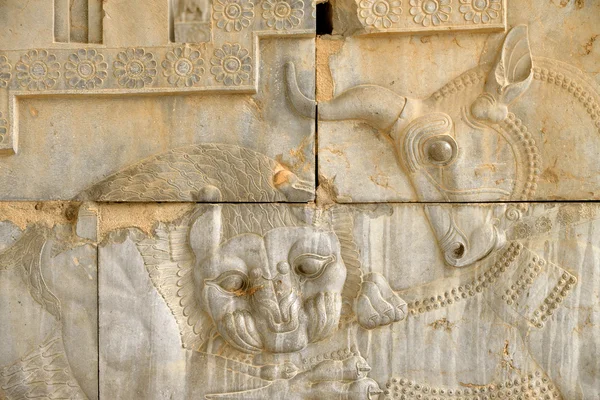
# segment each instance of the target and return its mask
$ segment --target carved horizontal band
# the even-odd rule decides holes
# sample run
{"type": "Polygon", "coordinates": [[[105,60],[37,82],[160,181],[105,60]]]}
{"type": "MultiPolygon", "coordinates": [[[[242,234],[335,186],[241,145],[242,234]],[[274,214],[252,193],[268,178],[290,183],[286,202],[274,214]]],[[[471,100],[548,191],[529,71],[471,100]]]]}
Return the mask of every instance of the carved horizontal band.
{"type": "Polygon", "coordinates": [[[444,31],[474,30],[481,31],[497,31],[506,29],[506,0],[356,0],[358,17],[366,32],[371,33],[383,32],[390,33],[410,33],[444,31]]]}
{"type": "Polygon", "coordinates": [[[314,27],[293,25],[280,29],[275,24],[273,29],[232,35],[242,42],[233,41],[153,47],[117,48],[92,47],[39,49],[0,52],[0,154],[13,154],[18,151],[17,97],[32,96],[149,94],[153,95],[210,91],[224,93],[257,93],[260,60],[259,43],[261,37],[314,37],[314,27]]]}
{"type": "Polygon", "coordinates": [[[198,90],[212,87],[253,85],[254,60],[248,47],[238,43],[225,43],[212,51],[188,46],[153,48],[102,49],[84,48],[73,50],[58,50],[32,49],[15,58],[16,53],[0,56],[0,69],[7,72],[0,79],[0,85],[11,90],[27,92],[38,94],[53,91],[76,93],[83,91],[99,91],[107,89],[117,90],[178,89],[198,90]]]}

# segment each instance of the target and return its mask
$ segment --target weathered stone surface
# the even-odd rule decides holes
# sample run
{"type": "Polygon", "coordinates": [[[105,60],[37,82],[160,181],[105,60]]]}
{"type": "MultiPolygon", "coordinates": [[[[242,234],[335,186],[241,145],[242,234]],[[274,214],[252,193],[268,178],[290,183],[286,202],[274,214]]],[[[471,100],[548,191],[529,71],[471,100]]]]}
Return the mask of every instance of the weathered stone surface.
{"type": "Polygon", "coordinates": [[[227,205],[194,207],[173,222],[161,222],[151,237],[133,229],[111,232],[100,250],[100,308],[101,392],[111,398],[128,398],[135,394],[147,398],[275,398],[286,392],[286,398],[338,398],[342,392],[361,400],[383,388],[382,398],[427,398],[435,393],[474,399],[486,394],[505,399],[530,398],[582,399],[595,397],[600,377],[596,374],[598,338],[593,328],[600,312],[597,295],[597,233],[600,210],[596,204],[556,204],[531,204],[515,221],[516,209],[509,205],[381,205],[332,208],[324,211],[310,207],[275,205],[227,205]],[[454,217],[453,235],[438,239],[435,230],[443,228],[443,219],[432,222],[431,216],[446,213],[454,217]],[[454,257],[465,263],[452,262],[443,251],[450,237],[454,257]],[[281,312],[281,323],[274,322],[276,308],[281,312]]]}
{"type": "MultiPolygon", "coordinates": [[[[350,27],[363,7],[390,4],[394,1],[365,2],[357,6],[353,1],[341,3],[333,30],[349,36],[324,38],[318,45],[320,74],[326,78],[319,82],[319,175],[333,180],[339,201],[370,202],[397,201],[584,200],[599,199],[600,176],[596,159],[600,143],[600,76],[597,69],[600,53],[595,39],[600,18],[600,5],[596,2],[534,2],[508,1],[509,33],[475,34],[453,31],[424,36],[389,35],[364,35],[350,27]],[[434,144],[435,138],[447,141],[434,144]]],[[[421,6],[443,2],[402,1],[402,16],[421,6]]],[[[451,2],[452,13],[458,15],[476,1],[451,2]]],[[[488,1],[488,11],[498,2],[488,1]]]]}
{"type": "Polygon", "coordinates": [[[26,3],[12,0],[4,0],[0,4],[2,8],[0,15],[0,25],[2,28],[0,38],[0,49],[5,50],[15,50],[30,47],[46,46],[52,42],[53,34],[53,6],[52,2],[41,0],[33,0],[26,3]]]}
{"type": "Polygon", "coordinates": [[[600,3],[592,0],[328,0],[237,0],[0,0],[0,400],[59,399],[522,400],[600,400],[600,201],[600,70],[600,3]]]}
{"type": "Polygon", "coordinates": [[[55,224],[57,220],[66,220],[72,216],[65,217],[64,213],[78,212],[72,207],[52,206],[47,210],[34,211],[34,204],[12,203],[0,206],[2,215],[8,212],[15,217],[15,223],[7,220],[0,223],[0,351],[0,398],[12,399],[29,398],[46,398],[93,399],[98,398],[97,305],[97,255],[95,243],[74,235],[72,224],[55,224]],[[23,213],[36,222],[23,221],[23,213]]]}
{"type": "MultiPolygon", "coordinates": [[[[16,47],[0,44],[0,150],[4,153],[1,158],[0,191],[2,200],[39,200],[79,198],[102,201],[308,201],[314,198],[314,121],[299,114],[287,101],[283,76],[285,63],[293,62],[303,91],[314,94],[314,27],[313,4],[302,0],[284,2],[290,15],[274,13],[275,2],[225,1],[211,12],[210,3],[186,0],[180,7],[165,1],[103,1],[104,19],[97,21],[93,0],[89,2],[87,36],[80,32],[77,23],[85,14],[78,3],[61,9],[62,0],[55,2],[55,8],[37,10],[36,28],[51,31],[66,17],[64,31],[58,39],[50,34],[40,34],[32,48],[25,41],[16,47]],[[201,9],[201,21],[212,20],[208,39],[178,36],[181,21],[201,9]],[[102,44],[94,42],[93,30],[104,32],[102,44]],[[239,16],[223,13],[236,11],[241,6],[239,16]],[[42,171],[33,166],[44,163],[42,171]]],[[[21,18],[22,2],[12,0],[0,3],[0,7],[21,18]]],[[[0,25],[0,37],[14,28],[11,23],[0,25]]],[[[18,25],[19,32],[29,25],[18,25]]]]}
{"type": "Polygon", "coordinates": [[[104,33],[103,38],[106,45],[110,47],[117,47],[138,46],[142,45],[149,46],[164,46],[169,44],[169,1],[158,2],[154,1],[134,0],[113,0],[104,3],[103,10],[106,17],[103,19],[104,25],[104,33]]]}

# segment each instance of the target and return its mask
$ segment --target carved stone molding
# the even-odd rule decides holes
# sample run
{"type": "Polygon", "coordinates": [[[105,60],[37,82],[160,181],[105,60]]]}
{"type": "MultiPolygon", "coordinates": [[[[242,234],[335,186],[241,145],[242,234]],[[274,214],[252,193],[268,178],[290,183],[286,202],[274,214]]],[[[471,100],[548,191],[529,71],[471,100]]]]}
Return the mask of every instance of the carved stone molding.
{"type": "Polygon", "coordinates": [[[110,48],[100,45],[80,45],[74,44],[40,48],[5,51],[0,50],[0,116],[0,151],[0,155],[10,155],[18,152],[18,99],[25,97],[54,96],[108,96],[137,94],[148,95],[161,95],[191,93],[257,93],[258,73],[261,67],[260,54],[260,42],[261,38],[314,37],[315,29],[314,5],[310,1],[298,0],[266,0],[256,4],[252,1],[241,2],[224,0],[214,2],[209,25],[210,33],[208,40],[200,40],[196,43],[154,47],[145,46],[122,48],[110,48]]]}
{"type": "Polygon", "coordinates": [[[490,32],[506,30],[506,0],[355,0],[357,7],[357,16],[366,33],[410,34],[461,31],[490,32]]]}

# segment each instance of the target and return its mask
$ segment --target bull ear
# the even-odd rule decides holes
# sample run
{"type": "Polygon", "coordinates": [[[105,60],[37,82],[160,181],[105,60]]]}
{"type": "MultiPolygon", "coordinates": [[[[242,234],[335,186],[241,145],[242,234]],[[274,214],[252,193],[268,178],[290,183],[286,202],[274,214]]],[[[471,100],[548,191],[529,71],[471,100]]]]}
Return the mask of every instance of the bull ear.
{"type": "Polygon", "coordinates": [[[526,25],[519,25],[511,30],[505,39],[499,59],[491,72],[486,85],[486,91],[494,95],[498,94],[498,101],[506,105],[511,103],[527,90],[532,80],[532,58],[528,36],[528,29],[526,25]],[[494,91],[490,86],[493,86],[494,91]]]}
{"type": "Polygon", "coordinates": [[[508,106],[528,89],[533,79],[532,66],[532,58],[528,36],[528,29],[526,25],[519,25],[512,29],[507,35],[497,62],[489,73],[485,86],[485,91],[475,101],[470,108],[476,119],[498,123],[506,118],[508,114],[508,106]]]}
{"type": "Polygon", "coordinates": [[[220,244],[222,235],[221,222],[221,205],[208,205],[203,212],[199,210],[198,214],[192,224],[189,235],[190,245],[193,251],[197,261],[201,261],[214,251],[220,244]]]}

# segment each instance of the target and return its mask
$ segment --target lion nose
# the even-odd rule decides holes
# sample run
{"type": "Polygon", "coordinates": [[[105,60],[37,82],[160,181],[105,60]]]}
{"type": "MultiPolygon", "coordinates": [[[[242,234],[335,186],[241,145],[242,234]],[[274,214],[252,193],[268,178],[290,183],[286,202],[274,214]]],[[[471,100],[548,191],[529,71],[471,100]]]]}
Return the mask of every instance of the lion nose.
{"type": "Polygon", "coordinates": [[[279,303],[281,299],[289,295],[292,290],[292,283],[289,275],[290,267],[287,262],[281,262],[277,264],[276,271],[269,269],[257,267],[250,271],[250,285],[255,296],[267,300],[267,299],[275,301],[279,303]]]}
{"type": "Polygon", "coordinates": [[[276,324],[284,324],[290,322],[293,305],[297,302],[297,297],[293,289],[293,283],[289,274],[290,268],[288,262],[279,262],[273,272],[257,267],[250,271],[250,284],[252,296],[252,301],[260,312],[264,312],[276,324]]]}

